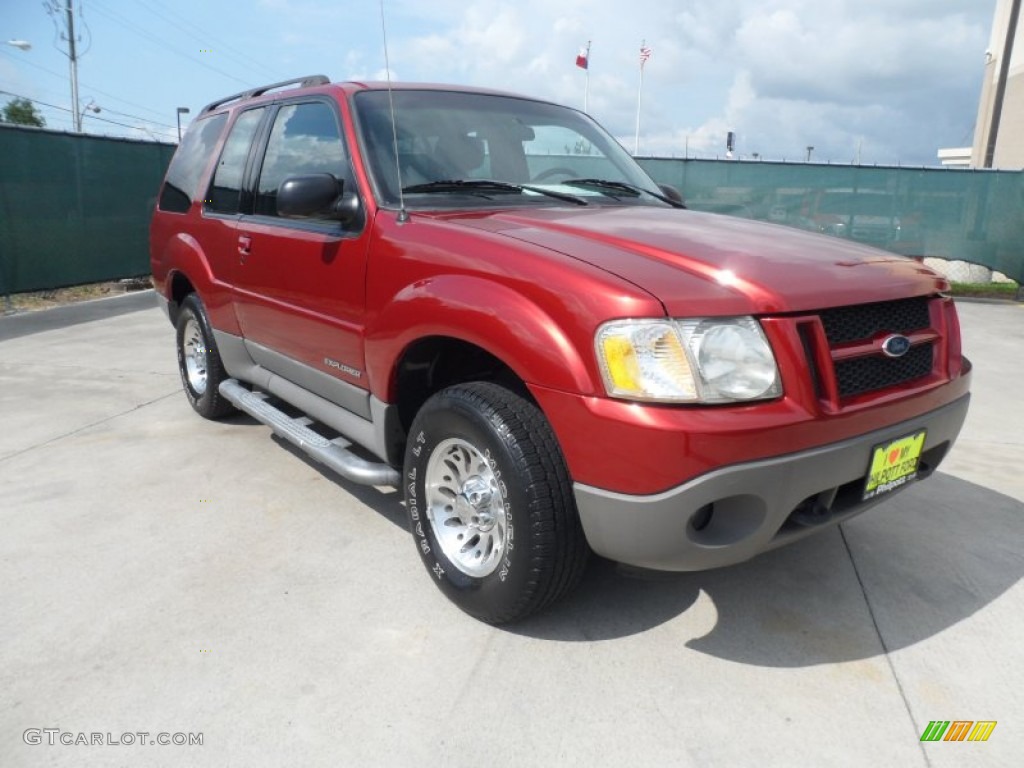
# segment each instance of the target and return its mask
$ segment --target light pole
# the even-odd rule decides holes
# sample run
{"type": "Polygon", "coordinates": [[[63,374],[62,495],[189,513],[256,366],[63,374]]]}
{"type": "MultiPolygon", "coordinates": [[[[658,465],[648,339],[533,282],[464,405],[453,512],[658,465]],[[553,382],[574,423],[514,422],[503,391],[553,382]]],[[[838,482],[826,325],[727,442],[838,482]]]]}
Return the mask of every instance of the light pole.
{"type": "Polygon", "coordinates": [[[78,121],[79,125],[79,132],[81,132],[81,126],[86,112],[90,111],[94,113],[101,113],[101,108],[97,105],[96,105],[93,99],[90,99],[89,103],[83,107],[78,121]]]}
{"type": "Polygon", "coordinates": [[[178,142],[181,143],[181,114],[189,114],[190,110],[186,107],[177,107],[176,113],[177,119],[177,124],[178,142]]]}
{"type": "Polygon", "coordinates": [[[807,153],[806,158],[806,162],[810,162],[812,153],[814,149],[814,146],[809,145],[806,147],[807,153]]]}

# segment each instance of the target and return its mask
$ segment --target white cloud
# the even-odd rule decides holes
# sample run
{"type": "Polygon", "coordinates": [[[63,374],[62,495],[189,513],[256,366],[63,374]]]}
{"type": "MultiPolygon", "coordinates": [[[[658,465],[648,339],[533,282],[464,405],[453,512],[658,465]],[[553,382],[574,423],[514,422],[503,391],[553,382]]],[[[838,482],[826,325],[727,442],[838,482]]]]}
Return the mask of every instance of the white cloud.
{"type": "MultiPolygon", "coordinates": [[[[766,157],[793,157],[813,143],[816,158],[846,161],[861,144],[865,162],[934,163],[937,148],[970,143],[995,0],[628,0],[385,0],[391,71],[405,80],[463,83],[535,95],[582,108],[586,73],[573,65],[578,48],[592,40],[589,111],[631,149],[636,113],[640,40],[654,49],[644,73],[642,149],[681,154],[689,137],[691,151],[721,155],[726,131],[736,131],[741,153],[759,152],[766,157]]],[[[171,49],[141,44],[129,30],[93,17],[96,42],[80,66],[83,87],[96,83],[128,100],[133,115],[139,108],[173,116],[176,105],[198,106],[239,89],[238,79],[252,86],[321,71],[337,79],[373,79],[384,73],[380,6],[323,0],[259,0],[240,15],[232,4],[184,0],[160,7],[186,27],[168,25],[145,4],[122,4],[124,19],[167,40],[171,49]],[[216,72],[174,53],[197,47],[187,27],[199,17],[214,49],[235,48],[207,60],[216,72]]],[[[17,9],[8,25],[36,44],[29,56],[12,50],[0,57],[0,78],[6,89],[47,100],[43,88],[66,93],[66,59],[52,46],[43,45],[53,32],[46,15],[17,9]]]]}
{"type": "Polygon", "coordinates": [[[634,0],[625,14],[621,3],[603,0],[559,2],[458,2],[438,0],[430,4],[397,3],[387,10],[403,52],[391,56],[412,79],[468,83],[524,92],[581,107],[584,73],[572,65],[577,49],[591,39],[590,111],[631,148],[637,97],[639,44],[643,38],[654,51],[644,73],[641,151],[682,154],[688,137],[692,152],[723,154],[726,131],[737,131],[742,153],[758,152],[767,157],[802,157],[808,144],[814,144],[816,158],[846,162],[855,157],[859,144],[865,162],[933,163],[937,147],[962,143],[973,126],[981,77],[981,55],[987,42],[995,0],[748,0],[658,2],[634,0]]]}

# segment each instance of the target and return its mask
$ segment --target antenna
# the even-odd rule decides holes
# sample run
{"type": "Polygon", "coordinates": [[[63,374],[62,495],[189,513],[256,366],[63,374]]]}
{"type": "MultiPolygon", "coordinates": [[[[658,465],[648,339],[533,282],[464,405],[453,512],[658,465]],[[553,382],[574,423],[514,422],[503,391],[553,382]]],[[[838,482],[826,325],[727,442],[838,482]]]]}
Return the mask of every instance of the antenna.
{"type": "Polygon", "coordinates": [[[393,146],[396,169],[400,210],[396,221],[401,224],[409,220],[409,216],[404,204],[404,196],[398,148],[397,129],[395,118],[393,95],[386,33],[386,27],[384,9],[384,0],[380,0],[380,10],[385,61],[385,66],[392,132],[393,146]]]}

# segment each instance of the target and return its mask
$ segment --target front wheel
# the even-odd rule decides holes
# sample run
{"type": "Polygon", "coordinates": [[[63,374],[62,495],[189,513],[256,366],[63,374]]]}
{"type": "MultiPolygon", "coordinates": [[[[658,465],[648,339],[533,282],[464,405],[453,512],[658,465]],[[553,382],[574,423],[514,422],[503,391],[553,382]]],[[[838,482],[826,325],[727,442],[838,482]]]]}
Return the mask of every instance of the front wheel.
{"type": "Polygon", "coordinates": [[[589,552],[579,523],[568,472],[550,425],[536,406],[519,395],[492,383],[477,382],[453,386],[439,392],[426,401],[413,422],[405,457],[405,494],[410,526],[419,551],[431,577],[448,598],[466,612],[487,623],[498,624],[521,620],[567,594],[580,580],[589,552]]]}

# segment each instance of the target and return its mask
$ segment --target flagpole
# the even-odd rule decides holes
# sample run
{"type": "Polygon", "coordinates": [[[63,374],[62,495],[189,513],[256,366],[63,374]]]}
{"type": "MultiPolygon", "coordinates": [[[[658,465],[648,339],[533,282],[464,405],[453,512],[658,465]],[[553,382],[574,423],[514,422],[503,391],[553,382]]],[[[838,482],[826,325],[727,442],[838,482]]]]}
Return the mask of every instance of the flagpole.
{"type": "Polygon", "coordinates": [[[645,41],[642,41],[641,48],[640,72],[637,103],[634,156],[638,156],[639,148],[640,121],[642,90],[643,85],[644,61],[642,54],[645,48],[645,41]]]}
{"type": "Polygon", "coordinates": [[[585,72],[585,87],[584,110],[585,113],[589,114],[588,104],[589,94],[589,84],[590,62],[590,55],[591,41],[588,40],[586,52],[587,52],[586,57],[587,66],[585,72]]]}

